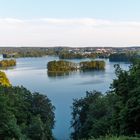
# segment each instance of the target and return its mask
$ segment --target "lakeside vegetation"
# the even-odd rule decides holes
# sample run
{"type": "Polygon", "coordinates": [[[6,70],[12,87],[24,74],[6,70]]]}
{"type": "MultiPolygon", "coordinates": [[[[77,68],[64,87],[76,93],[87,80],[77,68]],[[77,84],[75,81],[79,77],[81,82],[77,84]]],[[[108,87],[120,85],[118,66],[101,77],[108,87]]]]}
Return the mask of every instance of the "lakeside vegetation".
{"type": "Polygon", "coordinates": [[[18,87],[8,86],[10,85],[9,81],[4,73],[5,72],[0,72],[0,140],[51,140],[55,139],[53,137],[52,130],[54,126],[54,109],[55,109],[50,100],[46,96],[39,93],[38,92],[32,93],[30,91],[23,87],[18,87]]]}
{"type": "Polygon", "coordinates": [[[88,139],[91,140],[140,140],[140,138],[136,137],[132,137],[124,136],[116,137],[118,136],[105,136],[107,137],[102,137],[95,139],[97,138],[88,139]]]}
{"type": "Polygon", "coordinates": [[[84,98],[78,99],[74,99],[73,105],[72,108],[72,120],[71,124],[74,131],[73,131],[71,135],[72,139],[76,140],[85,139],[98,138],[98,139],[99,140],[109,140],[107,139],[113,140],[135,140],[140,139],[140,114],[139,116],[140,108],[140,60],[137,60],[133,62],[133,63],[129,70],[130,71],[125,71],[120,68],[119,65],[115,65],[117,79],[116,77],[111,85],[111,90],[106,93],[107,94],[102,94],[101,92],[95,91],[87,92],[86,96],[84,98]],[[123,135],[129,137],[123,138],[124,137],[116,138],[106,138],[105,139],[106,135],[112,135],[120,137],[119,136],[123,135]],[[139,138],[133,138],[131,139],[131,137],[135,137],[135,136],[139,138]],[[103,139],[98,137],[101,137],[102,135],[103,139]]]}
{"type": "Polygon", "coordinates": [[[1,60],[0,63],[0,68],[4,68],[16,66],[16,60],[12,59],[8,60],[1,60]]]}
{"type": "Polygon", "coordinates": [[[48,55],[50,52],[50,54],[52,53],[51,50],[49,51],[45,48],[28,47],[24,47],[16,48],[8,47],[6,48],[0,48],[0,53],[3,54],[4,59],[5,58],[13,58],[28,57],[40,57],[48,55]]]}
{"type": "Polygon", "coordinates": [[[134,59],[138,58],[139,57],[136,53],[130,52],[132,53],[115,53],[110,55],[109,57],[109,61],[112,62],[130,62],[134,59]]]}
{"type": "Polygon", "coordinates": [[[52,61],[48,62],[47,66],[48,72],[66,72],[80,70],[84,70],[82,71],[87,70],[104,70],[105,68],[105,62],[103,61],[89,61],[81,62],[78,64],[79,63],[75,63],[67,61],[60,60],[58,61],[52,61]]]}
{"type": "Polygon", "coordinates": [[[97,58],[97,54],[95,53],[84,54],[80,53],[67,52],[63,52],[59,54],[59,58],[62,59],[77,59],[90,58],[97,58]]]}
{"type": "Polygon", "coordinates": [[[52,56],[56,56],[60,58],[61,59],[75,59],[90,58],[94,59],[95,58],[109,58],[111,62],[112,61],[121,61],[125,62],[130,60],[130,57],[134,54],[140,56],[140,47],[133,47],[125,48],[102,47],[91,47],[77,48],[65,47],[61,47],[57,46],[59,47],[1,47],[0,50],[0,54],[2,54],[4,58],[10,58],[29,57],[42,57],[47,55],[52,56]]]}
{"type": "Polygon", "coordinates": [[[5,73],[1,71],[0,72],[0,86],[7,86],[7,87],[11,86],[11,85],[5,73]]]}
{"type": "Polygon", "coordinates": [[[65,52],[59,54],[59,56],[60,59],[80,59],[85,58],[82,54],[78,53],[77,54],[73,53],[67,53],[69,52],[65,53],[67,52],[63,53],[65,52]]]}

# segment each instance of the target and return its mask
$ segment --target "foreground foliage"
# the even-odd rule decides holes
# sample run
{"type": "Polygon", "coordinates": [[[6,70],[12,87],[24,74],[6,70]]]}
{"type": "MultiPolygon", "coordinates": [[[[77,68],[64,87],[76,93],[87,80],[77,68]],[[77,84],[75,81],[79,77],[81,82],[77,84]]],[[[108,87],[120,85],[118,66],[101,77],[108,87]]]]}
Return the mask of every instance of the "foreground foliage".
{"type": "Polygon", "coordinates": [[[0,140],[51,140],[53,139],[52,130],[54,126],[54,107],[51,103],[47,96],[39,94],[40,93],[32,93],[25,88],[23,87],[6,87],[0,86],[0,140]]]}
{"type": "Polygon", "coordinates": [[[110,137],[112,136],[105,136],[107,137],[102,137],[95,139],[93,138],[88,140],[140,140],[140,138],[134,137],[130,137],[122,136],[118,137],[114,136],[110,137]]]}
{"type": "Polygon", "coordinates": [[[11,85],[5,73],[1,71],[0,72],[0,85],[5,86],[9,86],[7,87],[11,86],[11,85]]]}
{"type": "Polygon", "coordinates": [[[95,91],[91,92],[87,92],[86,97],[80,99],[76,99],[74,100],[72,110],[73,110],[72,115],[73,117],[72,122],[72,126],[74,130],[74,131],[71,136],[74,140],[83,139],[87,139],[92,137],[97,138],[101,136],[111,135],[115,135],[120,136],[120,135],[131,136],[135,136],[140,134],[140,60],[133,62],[132,66],[130,67],[129,71],[125,71],[121,69],[118,64],[115,66],[116,70],[116,75],[117,77],[113,82],[111,86],[111,91],[107,93],[104,95],[99,92],[95,91]]]}

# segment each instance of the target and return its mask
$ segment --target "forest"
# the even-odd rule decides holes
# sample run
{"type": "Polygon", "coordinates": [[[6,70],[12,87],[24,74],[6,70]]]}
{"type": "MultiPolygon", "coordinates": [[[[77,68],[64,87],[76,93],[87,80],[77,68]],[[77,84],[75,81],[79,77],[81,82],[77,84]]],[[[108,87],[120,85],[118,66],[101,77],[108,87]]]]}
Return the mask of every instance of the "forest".
{"type": "Polygon", "coordinates": [[[86,96],[81,98],[82,99],[74,99],[72,109],[72,118],[71,125],[74,131],[71,133],[71,137],[73,140],[88,139],[93,139],[97,138],[97,140],[139,140],[140,138],[140,60],[135,60],[128,71],[122,70],[119,65],[115,65],[116,79],[114,79],[109,91],[104,94],[98,91],[87,91],[86,96]],[[118,138],[116,138],[120,136],[122,136],[122,137],[118,138]]]}
{"type": "Polygon", "coordinates": [[[109,58],[110,61],[122,61],[126,62],[130,61],[130,58],[134,55],[135,56],[133,57],[140,56],[139,52],[140,48],[138,47],[130,47],[129,49],[127,48],[118,48],[106,47],[101,49],[100,47],[92,47],[78,48],[78,51],[77,48],[65,47],[55,46],[57,47],[1,47],[0,50],[0,54],[2,54],[4,58],[11,58],[30,57],[41,57],[49,55],[50,56],[57,56],[61,59],[77,59],[90,58],[94,59],[95,58],[109,58]],[[104,49],[103,50],[103,51],[100,50],[104,49]]]}
{"type": "Polygon", "coordinates": [[[134,59],[139,57],[139,55],[133,52],[128,52],[130,53],[114,53],[109,56],[109,61],[112,62],[130,62],[134,59]]]}
{"type": "Polygon", "coordinates": [[[29,47],[19,47],[21,48],[14,47],[10,48],[12,47],[8,47],[6,48],[0,48],[0,54],[3,54],[3,57],[6,58],[12,58],[27,57],[40,57],[48,55],[50,52],[50,54],[53,53],[55,53],[51,51],[51,48],[50,51],[48,49],[44,48],[29,47]]]}
{"type": "Polygon", "coordinates": [[[0,140],[53,140],[54,138],[52,132],[53,127],[55,122],[54,118],[55,118],[54,112],[55,108],[47,97],[47,96],[41,94],[37,92],[31,93],[30,91],[23,87],[18,87],[11,86],[10,82],[6,76],[3,72],[0,72],[0,140]]]}
{"type": "Polygon", "coordinates": [[[59,54],[59,58],[62,59],[77,59],[90,58],[97,58],[98,55],[96,53],[92,53],[84,54],[80,53],[68,52],[60,52],[59,54]]]}

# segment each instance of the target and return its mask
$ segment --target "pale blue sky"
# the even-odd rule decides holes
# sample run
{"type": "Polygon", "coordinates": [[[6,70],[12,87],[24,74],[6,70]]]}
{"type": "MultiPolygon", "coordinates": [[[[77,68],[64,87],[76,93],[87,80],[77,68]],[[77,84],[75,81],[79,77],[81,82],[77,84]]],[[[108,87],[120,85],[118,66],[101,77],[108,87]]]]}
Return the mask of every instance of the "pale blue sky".
{"type": "Polygon", "coordinates": [[[99,45],[110,46],[114,45],[116,46],[120,45],[124,46],[135,45],[140,45],[139,37],[138,39],[140,28],[140,0],[0,0],[0,45],[37,45],[48,46],[60,45],[85,46],[83,45],[92,46],[101,46],[99,45]],[[45,23],[41,20],[46,19],[45,23]],[[24,24],[18,24],[22,22],[24,24]],[[46,36],[46,38],[43,37],[46,36]]]}
{"type": "Polygon", "coordinates": [[[140,21],[140,0],[0,0],[0,17],[29,18],[47,17],[56,18],[68,18],[89,17],[102,19],[125,20],[133,20],[140,21]]]}

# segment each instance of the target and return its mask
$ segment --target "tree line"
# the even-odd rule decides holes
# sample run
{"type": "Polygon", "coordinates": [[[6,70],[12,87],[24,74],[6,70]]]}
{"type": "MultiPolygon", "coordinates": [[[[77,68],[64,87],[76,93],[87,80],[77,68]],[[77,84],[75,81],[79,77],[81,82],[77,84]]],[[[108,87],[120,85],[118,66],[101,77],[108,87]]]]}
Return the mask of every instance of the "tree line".
{"type": "MultiPolygon", "coordinates": [[[[74,99],[73,105],[72,108],[72,120],[71,124],[74,131],[72,132],[71,137],[72,139],[76,140],[85,139],[98,138],[102,136],[102,137],[106,137],[106,135],[113,136],[120,136],[122,135],[126,136],[135,137],[135,136],[140,137],[140,82],[140,60],[136,61],[134,61],[129,70],[130,71],[125,71],[121,69],[119,65],[115,65],[116,79],[114,79],[112,84],[111,85],[111,89],[105,94],[100,93],[102,92],[95,91],[87,92],[86,96],[80,99],[74,99]]],[[[136,138],[134,138],[126,138],[126,140],[132,140],[136,138]]]]}
{"type": "Polygon", "coordinates": [[[97,58],[98,56],[98,54],[96,53],[91,52],[93,53],[81,53],[67,52],[60,52],[59,54],[59,58],[62,59],[77,59],[90,58],[97,58]]]}
{"type": "Polygon", "coordinates": [[[109,59],[109,61],[114,62],[131,62],[132,60],[140,57],[137,53],[131,52],[127,52],[129,53],[116,53],[110,54],[109,59]]]}
{"type": "Polygon", "coordinates": [[[3,72],[0,72],[0,140],[53,140],[54,138],[52,132],[52,130],[54,126],[55,120],[54,109],[55,109],[51,102],[46,95],[43,95],[37,92],[33,93],[30,92],[30,91],[23,87],[12,87],[10,83],[6,76],[3,72]]]}

